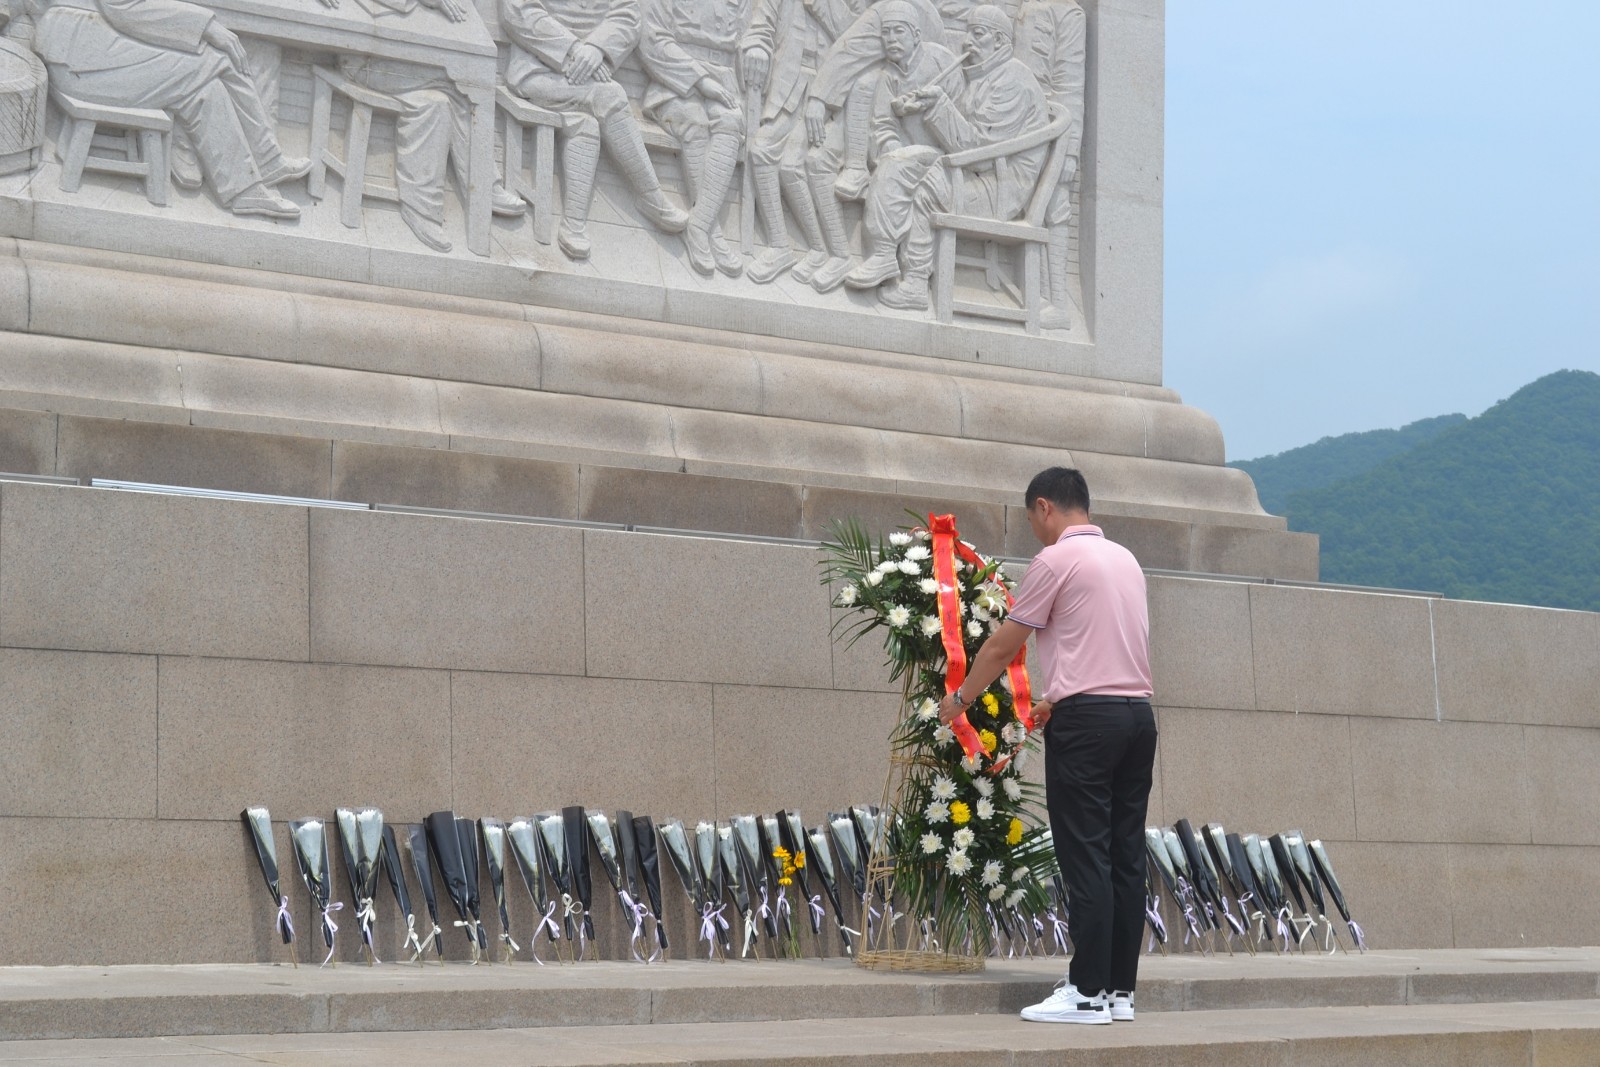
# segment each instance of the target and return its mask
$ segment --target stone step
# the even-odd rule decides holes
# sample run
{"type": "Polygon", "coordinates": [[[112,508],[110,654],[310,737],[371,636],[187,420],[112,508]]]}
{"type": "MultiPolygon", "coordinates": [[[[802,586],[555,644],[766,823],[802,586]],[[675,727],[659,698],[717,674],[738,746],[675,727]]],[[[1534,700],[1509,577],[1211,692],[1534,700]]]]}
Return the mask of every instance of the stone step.
{"type": "Polygon", "coordinates": [[[472,1063],[481,1067],[608,1067],[620,1064],[714,1064],[720,1067],[893,1067],[1027,1067],[1066,1063],[1091,1067],[1181,1063],[1188,1067],[1315,1067],[1356,1063],[1450,1065],[1590,1065],[1600,1060],[1600,1000],[1219,1010],[1202,1012],[1143,1012],[1135,1023],[1093,1027],[1025,1023],[1010,1014],[944,1014],[928,1017],[825,1018],[805,1021],[676,1023],[645,1027],[605,1025],[518,1029],[330,1034],[273,1034],[0,1043],[0,1062],[22,1062],[193,1067],[264,1062],[312,1067],[406,1067],[413,1064],[472,1063]]]}
{"type": "MultiPolygon", "coordinates": [[[[1062,974],[1063,959],[993,961],[978,975],[941,976],[871,972],[841,960],[556,964],[381,966],[345,965],[330,968],[248,965],[84,967],[17,967],[0,970],[0,1041],[265,1033],[337,1033],[597,1027],[658,1029],[700,1023],[747,1023],[877,1018],[980,1016],[1012,1017],[1020,1007],[1042,998],[1062,974]]],[[[1357,956],[1153,957],[1143,963],[1138,1007],[1146,1015],[1244,1010],[1285,1011],[1336,1006],[1397,1008],[1462,1003],[1593,1001],[1600,996],[1600,948],[1530,950],[1444,950],[1371,952],[1357,956]]],[[[809,1022],[789,1029],[794,1035],[818,1031],[809,1022]]]]}

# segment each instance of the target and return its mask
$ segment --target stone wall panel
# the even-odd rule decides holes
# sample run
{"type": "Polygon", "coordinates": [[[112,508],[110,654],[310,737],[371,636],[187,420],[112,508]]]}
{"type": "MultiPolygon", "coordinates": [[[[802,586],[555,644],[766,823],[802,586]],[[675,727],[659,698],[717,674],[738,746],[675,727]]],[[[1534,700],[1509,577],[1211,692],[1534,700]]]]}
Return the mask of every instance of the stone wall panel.
{"type": "Polygon", "coordinates": [[[311,657],[318,660],[420,667],[445,667],[549,673],[582,673],[584,658],[580,531],[562,527],[392,513],[315,509],[311,516],[311,657]]]}
{"type": "Polygon", "coordinates": [[[306,508],[196,499],[171,496],[13,483],[5,486],[0,516],[0,643],[16,646],[104,651],[295,659],[307,658],[306,508]]]}

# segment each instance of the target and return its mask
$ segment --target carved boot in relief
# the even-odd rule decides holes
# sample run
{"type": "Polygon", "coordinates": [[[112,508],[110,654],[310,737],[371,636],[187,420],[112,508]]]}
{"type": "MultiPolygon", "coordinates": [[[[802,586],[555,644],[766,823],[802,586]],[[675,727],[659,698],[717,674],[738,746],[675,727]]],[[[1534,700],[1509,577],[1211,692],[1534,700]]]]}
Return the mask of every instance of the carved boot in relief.
{"type": "Polygon", "coordinates": [[[832,188],[831,182],[812,181],[810,185],[822,239],[822,243],[813,248],[826,248],[826,254],[811,271],[809,282],[818,293],[827,293],[839,287],[853,267],[848,237],[844,225],[841,205],[832,188]]]}
{"type": "Polygon", "coordinates": [[[928,279],[925,274],[908,274],[896,281],[891,281],[879,290],[880,303],[892,308],[908,310],[927,310],[930,305],[928,279]]]}
{"type": "Polygon", "coordinates": [[[688,214],[672,204],[662,191],[658,177],[650,160],[637,122],[627,108],[599,117],[602,138],[622,174],[637,194],[637,206],[647,221],[666,234],[682,233],[688,222],[688,214]]]}
{"type": "Polygon", "coordinates": [[[577,260],[588,259],[593,246],[586,232],[600,150],[598,129],[584,129],[581,125],[579,130],[568,137],[563,147],[562,158],[563,216],[558,227],[557,244],[568,257],[577,260]]]}
{"type": "Polygon", "coordinates": [[[782,187],[777,167],[769,165],[753,166],[753,178],[758,207],[769,247],[755,258],[749,267],[748,277],[759,285],[769,283],[799,262],[799,257],[790,244],[788,231],[783,212],[782,187]]]}
{"type": "Polygon", "coordinates": [[[176,185],[183,189],[192,191],[201,189],[204,182],[203,173],[197,151],[187,134],[180,127],[172,131],[170,153],[170,173],[176,185]]]}
{"type": "Polygon", "coordinates": [[[863,199],[870,181],[868,169],[868,147],[870,139],[873,101],[877,80],[869,77],[860,80],[852,88],[841,111],[841,119],[844,129],[843,167],[832,187],[839,200],[858,201],[863,199]]]}
{"type": "MultiPolygon", "coordinates": [[[[743,271],[742,257],[721,236],[719,220],[738,160],[740,138],[736,135],[713,133],[706,146],[694,190],[694,203],[684,235],[685,245],[691,265],[703,275],[719,271],[729,276],[736,276],[743,271]]],[[[691,161],[686,158],[687,169],[693,169],[691,161]]]]}

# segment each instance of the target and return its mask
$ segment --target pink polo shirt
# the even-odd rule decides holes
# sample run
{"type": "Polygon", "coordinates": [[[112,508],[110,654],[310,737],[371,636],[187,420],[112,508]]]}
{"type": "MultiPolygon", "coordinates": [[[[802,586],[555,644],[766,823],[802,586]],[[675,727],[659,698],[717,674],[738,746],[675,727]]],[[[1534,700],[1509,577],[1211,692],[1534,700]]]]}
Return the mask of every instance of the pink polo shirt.
{"type": "Polygon", "coordinates": [[[1106,539],[1097,525],[1069,526],[1055,543],[1042,549],[1031,563],[1017,592],[1009,618],[1034,629],[1043,678],[1040,696],[1053,702],[1082,693],[1148,697],[1153,694],[1148,649],[1148,609],[1145,576],[1134,556],[1124,547],[1106,539]]]}

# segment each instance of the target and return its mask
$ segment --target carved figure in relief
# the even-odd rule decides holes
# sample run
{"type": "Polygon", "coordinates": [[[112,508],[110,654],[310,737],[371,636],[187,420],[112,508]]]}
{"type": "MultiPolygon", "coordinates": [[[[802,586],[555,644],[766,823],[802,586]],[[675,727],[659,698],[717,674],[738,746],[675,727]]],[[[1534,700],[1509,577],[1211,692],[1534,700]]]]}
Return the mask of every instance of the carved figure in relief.
{"type": "Polygon", "coordinates": [[[850,248],[837,200],[829,194],[818,205],[807,180],[805,162],[809,142],[801,111],[820,56],[859,14],[860,0],[756,0],[752,22],[741,49],[743,83],[764,94],[759,126],[748,149],[758,207],[770,247],[750,264],[748,278],[758,283],[769,282],[794,266],[799,280],[808,282],[816,271],[832,263],[848,265],[850,248]],[[786,199],[806,242],[807,254],[803,262],[791,246],[782,208],[786,199]]]}
{"type": "Polygon", "coordinates": [[[723,238],[720,223],[745,138],[746,115],[739,98],[738,54],[750,15],[750,0],[644,0],[644,22],[638,55],[650,79],[644,95],[644,110],[679,142],[682,168],[692,206],[683,239],[690,265],[704,275],[720,271],[732,277],[743,272],[743,257],[723,238]]]}
{"type": "Polygon", "coordinates": [[[868,240],[866,260],[845,280],[853,287],[870,288],[887,281],[879,300],[891,307],[921,309],[929,306],[928,279],[932,264],[931,213],[952,210],[1002,219],[1015,218],[1027,204],[1049,149],[1042,146],[1009,157],[1003,173],[998,169],[979,169],[965,174],[963,204],[951,204],[951,185],[939,160],[942,153],[994,144],[1047,124],[1047,108],[1044,92],[1032,71],[1012,54],[1013,27],[1010,18],[998,7],[983,4],[969,12],[964,86],[954,96],[939,83],[918,88],[895,99],[894,108],[904,115],[920,114],[922,125],[939,147],[909,146],[881,156],[869,190],[864,220],[868,240]],[[904,241],[903,271],[898,247],[904,241]]]}
{"type": "MultiPolygon", "coordinates": [[[[300,208],[274,191],[278,184],[306,176],[310,160],[283,156],[270,116],[247,72],[248,58],[239,38],[219,23],[209,10],[180,0],[55,0],[37,21],[33,46],[46,64],[54,91],[94,105],[164,109],[173,116],[177,145],[190,145],[201,170],[223,204],[234,213],[280,219],[298,219],[300,208]]],[[[180,183],[194,185],[200,174],[179,172],[180,183]]]]}
{"type": "Polygon", "coordinates": [[[1061,179],[1045,214],[1050,233],[1046,254],[1047,304],[1040,312],[1040,325],[1048,329],[1067,328],[1071,323],[1068,281],[1070,250],[1069,224],[1071,213],[1070,184],[1078,168],[1085,110],[1086,16],[1077,0],[1024,0],[1012,18],[1016,29],[1015,53],[1037,76],[1049,102],[1062,105],[1073,118],[1068,134],[1070,150],[1061,179]]]}
{"type": "MultiPolygon", "coordinates": [[[[374,56],[345,54],[339,57],[340,73],[350,81],[398,100],[404,108],[396,118],[396,150],[395,177],[402,219],[422,243],[437,251],[448,252],[452,246],[444,232],[444,188],[447,175],[453,174],[464,201],[469,184],[471,106],[466,98],[440,69],[410,62],[374,56]]],[[[362,4],[375,12],[409,15],[420,6],[433,8],[455,23],[468,18],[462,0],[368,0],[362,4]]],[[[497,182],[492,189],[492,209],[495,214],[514,217],[523,213],[524,203],[497,182]]]]}
{"type": "Polygon", "coordinates": [[[592,248],[586,229],[601,146],[606,146],[637,196],[637,205],[646,218],[665,233],[680,233],[687,225],[687,215],[667,200],[647,151],[640,126],[622,86],[612,79],[615,71],[634,50],[640,38],[642,18],[638,0],[500,0],[500,19],[512,45],[505,78],[511,91],[540,106],[578,116],[562,133],[563,216],[557,233],[558,244],[571,259],[587,259],[592,248]]]}
{"type": "MultiPolygon", "coordinates": [[[[830,112],[837,113],[839,147],[832,155],[834,175],[830,178],[835,193],[843,200],[860,200],[864,196],[869,177],[872,104],[875,97],[878,73],[885,59],[882,42],[882,3],[869,7],[837,40],[818,69],[806,107],[805,116],[812,145],[822,145],[828,140],[826,121],[830,112]]],[[[921,41],[943,44],[945,31],[939,11],[930,0],[909,0],[921,41]]]]}

